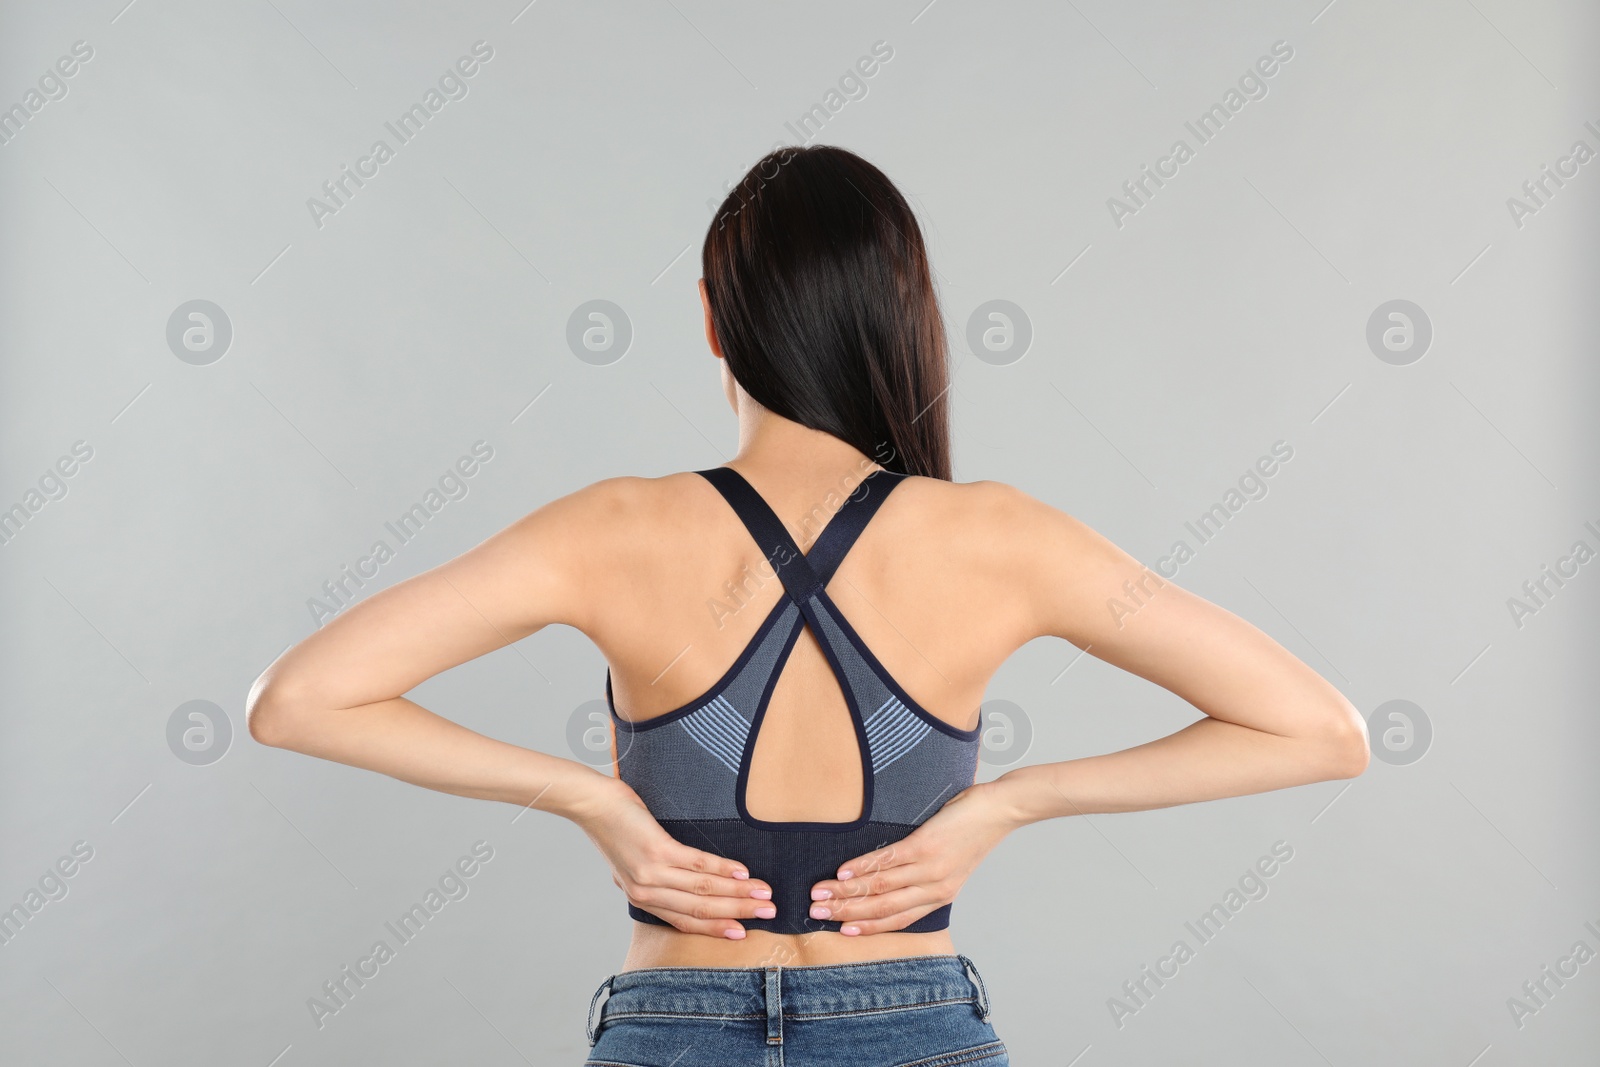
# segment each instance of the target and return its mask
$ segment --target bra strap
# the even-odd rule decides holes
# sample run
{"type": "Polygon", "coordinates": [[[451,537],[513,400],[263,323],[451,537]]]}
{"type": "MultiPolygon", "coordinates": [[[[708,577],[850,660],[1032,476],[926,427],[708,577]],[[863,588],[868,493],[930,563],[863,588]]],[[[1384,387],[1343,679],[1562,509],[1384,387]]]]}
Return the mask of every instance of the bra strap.
{"type": "Polygon", "coordinates": [[[851,548],[891,491],[908,476],[885,469],[878,469],[864,479],[832,518],[814,544],[807,558],[821,585],[825,587],[851,548]]]}
{"type": "Polygon", "coordinates": [[[754,539],[769,563],[774,569],[791,597],[798,603],[803,602],[822,587],[817,575],[782,523],[762,498],[736,470],[725,467],[696,471],[713,484],[728,502],[754,539]]]}
{"type": "Polygon", "coordinates": [[[797,604],[824,588],[889,493],[908,476],[881,468],[862,480],[829,521],[807,555],[803,555],[783,524],[753,487],[733,468],[721,467],[696,471],[712,483],[730,504],[756,542],[797,604]]]}

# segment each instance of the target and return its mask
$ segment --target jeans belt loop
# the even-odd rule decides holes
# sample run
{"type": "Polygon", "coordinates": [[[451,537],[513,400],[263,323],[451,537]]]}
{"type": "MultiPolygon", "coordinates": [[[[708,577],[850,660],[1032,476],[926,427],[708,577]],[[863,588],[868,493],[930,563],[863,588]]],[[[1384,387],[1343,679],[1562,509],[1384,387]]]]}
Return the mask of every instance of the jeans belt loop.
{"type": "Polygon", "coordinates": [[[770,1045],[781,1045],[783,1040],[782,1023],[783,1008],[781,990],[781,965],[765,969],[765,997],[767,1021],[766,1043],[770,1045]]]}
{"type": "Polygon", "coordinates": [[[973,982],[977,991],[976,1000],[976,1007],[980,1019],[986,1021],[990,1013],[990,1006],[986,990],[982,977],[973,961],[964,954],[957,954],[973,982]]]}
{"type": "MultiPolygon", "coordinates": [[[[591,1000],[588,1019],[586,1025],[586,1034],[589,1046],[593,1047],[597,1042],[600,1030],[604,1024],[605,1004],[601,1005],[600,1015],[597,1020],[595,1013],[595,1006],[603,991],[609,993],[616,974],[607,977],[596,990],[591,1000]]],[[[607,995],[607,1004],[610,999],[607,995]]]]}

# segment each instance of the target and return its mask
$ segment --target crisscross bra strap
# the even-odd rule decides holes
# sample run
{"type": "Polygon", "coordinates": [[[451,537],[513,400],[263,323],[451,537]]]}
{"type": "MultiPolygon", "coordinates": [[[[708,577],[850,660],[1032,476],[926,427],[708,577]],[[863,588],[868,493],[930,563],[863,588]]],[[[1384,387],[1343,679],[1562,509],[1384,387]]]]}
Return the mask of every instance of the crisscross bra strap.
{"type": "Polygon", "coordinates": [[[792,599],[801,604],[823,589],[887,495],[906,476],[880,468],[863,480],[831,519],[815,543],[810,556],[803,555],[785,527],[764,500],[738,472],[726,466],[697,471],[723,495],[757,543],[792,599]]]}
{"type": "Polygon", "coordinates": [[[908,476],[880,468],[863,480],[827,525],[812,547],[806,559],[824,587],[830,581],[837,568],[891,491],[908,476]]]}

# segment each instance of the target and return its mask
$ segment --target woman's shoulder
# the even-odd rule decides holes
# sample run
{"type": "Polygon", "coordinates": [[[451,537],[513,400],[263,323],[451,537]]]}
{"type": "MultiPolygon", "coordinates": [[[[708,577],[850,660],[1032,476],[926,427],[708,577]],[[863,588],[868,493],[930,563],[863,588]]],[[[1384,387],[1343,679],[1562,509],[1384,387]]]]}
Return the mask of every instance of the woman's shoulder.
{"type": "Polygon", "coordinates": [[[1068,511],[1015,485],[995,480],[948,482],[921,477],[907,479],[899,491],[908,492],[904,510],[906,535],[917,530],[927,531],[923,538],[929,550],[968,560],[983,574],[1029,573],[1033,585],[1040,586],[1067,581],[1085,568],[1126,565],[1130,558],[1106,537],[1068,511]]]}
{"type": "Polygon", "coordinates": [[[1008,483],[992,480],[957,481],[912,475],[904,477],[899,491],[923,495],[930,501],[942,503],[955,508],[967,509],[1003,506],[1026,495],[1023,491],[1008,483]]]}
{"type": "Polygon", "coordinates": [[[604,478],[570,490],[544,502],[511,523],[499,536],[522,550],[542,553],[575,566],[595,557],[611,561],[633,554],[636,548],[660,543],[674,530],[684,526],[686,517],[682,502],[692,474],[676,473],[655,477],[623,475],[604,478]],[[641,531],[654,531],[655,536],[641,536],[641,531]]]}
{"type": "Polygon", "coordinates": [[[539,510],[555,509],[574,515],[586,515],[599,519],[633,517],[653,512],[670,513],[676,504],[681,506],[686,487],[690,487],[697,477],[693,472],[675,472],[658,476],[617,475],[597,480],[551,500],[539,510]]]}
{"type": "Polygon", "coordinates": [[[987,479],[959,482],[911,475],[904,480],[897,492],[905,496],[908,505],[929,512],[923,518],[978,529],[987,528],[1024,534],[1057,525],[1063,520],[1072,520],[1068,514],[1010,483],[987,479]]]}
{"type": "MultiPolygon", "coordinates": [[[[1091,543],[1099,536],[1071,515],[1011,483],[988,479],[961,482],[909,475],[902,480],[874,522],[899,526],[937,541],[981,547],[987,556],[1026,554],[1049,544],[1060,550],[1091,543]]],[[[620,475],[597,480],[545,505],[540,511],[584,531],[594,548],[617,536],[637,541],[639,529],[654,529],[657,545],[675,541],[680,534],[692,537],[703,523],[704,513],[687,505],[706,484],[693,470],[654,476],[620,475]]]]}

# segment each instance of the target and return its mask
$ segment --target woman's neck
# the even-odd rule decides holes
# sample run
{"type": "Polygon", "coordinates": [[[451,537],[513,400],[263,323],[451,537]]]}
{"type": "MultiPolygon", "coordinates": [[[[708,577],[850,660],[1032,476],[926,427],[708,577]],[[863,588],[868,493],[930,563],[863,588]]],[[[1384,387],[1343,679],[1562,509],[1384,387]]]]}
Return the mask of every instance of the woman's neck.
{"type": "Polygon", "coordinates": [[[804,550],[820,530],[815,519],[841,505],[863,479],[882,466],[867,455],[831,434],[809,428],[762,408],[741,392],[739,399],[740,447],[728,464],[753,482],[779,516],[800,524],[801,530],[797,543],[804,550]]]}
{"type": "Polygon", "coordinates": [[[809,428],[771,412],[749,398],[742,391],[738,399],[739,449],[729,464],[758,474],[767,473],[779,484],[803,483],[845,472],[855,472],[858,479],[878,468],[879,464],[853,446],[826,432],[809,428]]]}

